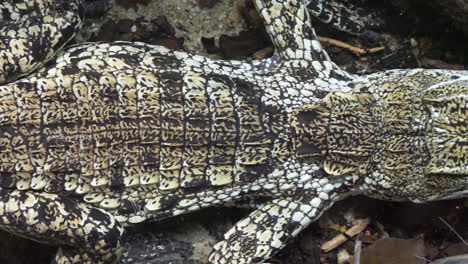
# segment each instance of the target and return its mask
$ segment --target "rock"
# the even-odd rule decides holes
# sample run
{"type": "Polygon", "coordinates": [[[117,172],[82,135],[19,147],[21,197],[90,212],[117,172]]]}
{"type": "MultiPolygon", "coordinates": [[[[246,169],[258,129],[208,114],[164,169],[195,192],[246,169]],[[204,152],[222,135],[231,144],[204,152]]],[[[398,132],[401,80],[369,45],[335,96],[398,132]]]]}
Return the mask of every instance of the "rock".
{"type": "Polygon", "coordinates": [[[183,50],[183,42],[180,40],[174,37],[169,37],[167,38],[160,38],[150,41],[150,44],[164,46],[172,49],[179,50],[183,50]]]}
{"type": "Polygon", "coordinates": [[[231,58],[240,58],[252,55],[255,52],[268,46],[267,44],[268,38],[265,38],[262,29],[252,29],[243,31],[237,36],[228,36],[224,35],[220,37],[219,42],[219,46],[224,57],[228,59],[231,58]]]}

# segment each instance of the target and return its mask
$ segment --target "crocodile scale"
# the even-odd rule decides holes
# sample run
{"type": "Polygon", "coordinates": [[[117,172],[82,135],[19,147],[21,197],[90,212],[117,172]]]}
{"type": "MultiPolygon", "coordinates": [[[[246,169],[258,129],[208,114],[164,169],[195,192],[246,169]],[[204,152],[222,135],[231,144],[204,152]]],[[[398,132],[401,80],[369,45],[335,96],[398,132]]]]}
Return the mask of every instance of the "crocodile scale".
{"type": "Polygon", "coordinates": [[[309,19],[308,3],[312,15],[352,33],[363,35],[374,34],[364,28],[364,24],[337,16],[350,17],[351,10],[334,1],[264,0],[254,1],[275,47],[275,53],[271,58],[249,61],[231,61],[215,60],[148,44],[124,42],[79,44],[59,51],[74,35],[81,25],[86,8],[83,1],[34,0],[30,1],[10,1],[0,4],[0,102],[0,227],[12,233],[42,242],[58,244],[61,248],[55,258],[54,263],[116,263],[122,254],[124,226],[171,217],[206,207],[262,197],[266,200],[245,218],[236,224],[214,248],[208,262],[215,264],[260,263],[270,258],[335,202],[355,193],[388,200],[421,202],[466,197],[468,190],[468,72],[424,69],[394,70],[359,76],[343,71],[331,61],[317,39],[309,19]]]}

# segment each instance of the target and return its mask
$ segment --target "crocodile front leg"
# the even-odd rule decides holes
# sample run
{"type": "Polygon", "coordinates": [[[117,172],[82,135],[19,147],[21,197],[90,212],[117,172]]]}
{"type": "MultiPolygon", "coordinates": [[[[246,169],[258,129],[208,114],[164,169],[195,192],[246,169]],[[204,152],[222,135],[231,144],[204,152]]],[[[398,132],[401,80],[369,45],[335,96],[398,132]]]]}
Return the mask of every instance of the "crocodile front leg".
{"type": "Polygon", "coordinates": [[[0,6],[0,20],[2,23],[0,30],[0,84],[10,81],[27,74],[38,68],[53,57],[56,53],[74,37],[75,33],[82,26],[82,6],[83,0],[62,1],[48,0],[32,0],[30,1],[1,1],[0,6]]]}
{"type": "Polygon", "coordinates": [[[238,264],[261,263],[275,255],[282,248],[294,237],[312,222],[316,220],[322,213],[335,202],[331,199],[322,199],[313,191],[305,191],[298,197],[292,197],[276,199],[272,200],[253,212],[234,226],[225,234],[224,239],[216,244],[209,258],[209,263],[214,264],[238,264]]]}
{"type": "Polygon", "coordinates": [[[123,227],[108,213],[87,204],[78,202],[71,198],[54,194],[0,189],[0,228],[15,234],[44,243],[49,242],[62,246],[52,263],[84,263],[93,264],[116,263],[122,252],[122,243],[123,227]]]}

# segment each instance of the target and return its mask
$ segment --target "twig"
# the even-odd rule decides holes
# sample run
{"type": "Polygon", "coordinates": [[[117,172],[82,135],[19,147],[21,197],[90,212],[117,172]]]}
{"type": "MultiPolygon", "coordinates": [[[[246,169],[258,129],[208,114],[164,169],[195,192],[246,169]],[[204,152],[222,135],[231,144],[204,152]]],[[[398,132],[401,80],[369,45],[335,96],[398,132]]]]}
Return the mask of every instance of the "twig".
{"type": "MultiPolygon", "coordinates": [[[[345,235],[341,234],[326,242],[321,246],[321,250],[328,252],[334,249],[340,245],[347,241],[347,237],[345,235]]],[[[370,218],[365,218],[367,219],[362,219],[358,220],[358,224],[355,225],[345,232],[346,235],[352,237],[363,231],[368,225],[370,222],[370,218]]]]}
{"type": "Polygon", "coordinates": [[[421,60],[422,66],[429,68],[433,68],[433,67],[442,69],[459,70],[464,70],[465,67],[463,65],[459,64],[450,64],[440,60],[431,59],[427,58],[422,58],[421,60]]]}
{"type": "Polygon", "coordinates": [[[354,251],[354,264],[360,264],[360,260],[362,248],[362,241],[359,239],[358,239],[355,244],[354,251]]]}
{"type": "Polygon", "coordinates": [[[331,38],[318,36],[318,39],[322,42],[327,43],[344,48],[349,50],[357,55],[362,55],[370,53],[375,53],[381,51],[385,49],[385,47],[383,46],[367,49],[363,49],[338,40],[332,39],[331,38]]]}
{"type": "Polygon", "coordinates": [[[265,48],[257,51],[252,55],[253,59],[259,60],[257,59],[263,59],[267,57],[272,55],[274,51],[273,47],[267,47],[265,48]]]}
{"type": "Polygon", "coordinates": [[[455,229],[451,227],[451,225],[446,222],[443,218],[439,217],[440,220],[446,225],[447,225],[452,232],[467,246],[468,246],[468,244],[458,233],[455,229]]]}
{"type": "Polygon", "coordinates": [[[428,263],[431,263],[432,261],[422,256],[416,255],[414,256],[417,258],[423,260],[428,263]]]}

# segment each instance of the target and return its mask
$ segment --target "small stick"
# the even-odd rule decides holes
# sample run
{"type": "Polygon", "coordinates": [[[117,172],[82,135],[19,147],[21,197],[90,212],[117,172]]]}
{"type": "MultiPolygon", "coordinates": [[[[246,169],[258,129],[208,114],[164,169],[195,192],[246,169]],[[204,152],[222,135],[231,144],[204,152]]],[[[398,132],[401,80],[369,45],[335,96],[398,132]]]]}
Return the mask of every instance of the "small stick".
{"type": "Polygon", "coordinates": [[[359,264],[362,262],[360,262],[362,247],[362,241],[358,238],[355,244],[354,251],[354,264],[359,264]]]}
{"type": "Polygon", "coordinates": [[[383,46],[367,49],[363,49],[338,40],[332,39],[331,38],[318,36],[318,40],[322,42],[330,44],[347,49],[356,54],[357,55],[362,55],[370,53],[375,53],[381,51],[385,49],[385,47],[383,46]]]}
{"type": "Polygon", "coordinates": [[[267,47],[265,48],[257,51],[252,55],[253,59],[259,60],[257,59],[263,59],[267,57],[272,55],[274,51],[273,47],[267,47]]]}
{"type": "MultiPolygon", "coordinates": [[[[322,244],[321,248],[324,252],[328,252],[336,248],[342,244],[347,241],[347,239],[345,235],[341,234],[322,244]]],[[[345,234],[351,237],[352,237],[363,231],[369,224],[371,219],[367,218],[366,219],[362,219],[358,220],[358,223],[345,232],[345,234]]]]}
{"type": "Polygon", "coordinates": [[[433,68],[434,67],[442,69],[459,70],[464,70],[465,67],[463,65],[459,64],[450,64],[440,60],[431,59],[427,58],[422,58],[421,60],[422,66],[429,68],[433,68]]]}
{"type": "Polygon", "coordinates": [[[467,246],[468,246],[468,244],[459,234],[456,230],[441,217],[439,217],[440,220],[456,235],[462,242],[463,243],[467,246]]]}

